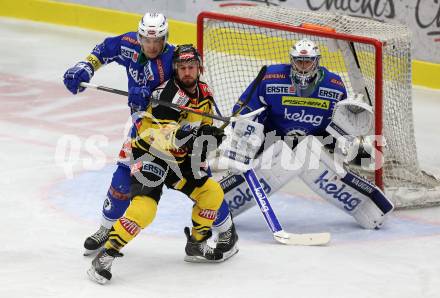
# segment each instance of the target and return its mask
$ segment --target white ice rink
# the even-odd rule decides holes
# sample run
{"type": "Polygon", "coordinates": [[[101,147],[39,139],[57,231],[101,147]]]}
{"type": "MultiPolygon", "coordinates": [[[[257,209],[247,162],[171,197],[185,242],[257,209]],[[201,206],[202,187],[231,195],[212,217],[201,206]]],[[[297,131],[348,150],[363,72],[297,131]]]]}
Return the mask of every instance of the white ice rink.
{"type": "MultiPolygon", "coordinates": [[[[233,258],[221,264],[190,264],[183,261],[185,240],[182,227],[190,224],[191,202],[177,192],[165,191],[155,222],[123,250],[125,256],[115,261],[112,269],[113,278],[109,284],[101,286],[90,281],[85,274],[92,259],[82,256],[83,240],[99,226],[100,209],[114,168],[114,160],[124,137],[128,114],[125,98],[89,90],[73,97],[63,86],[62,75],[66,69],[84,58],[96,44],[108,35],[65,27],[0,18],[0,228],[0,297],[75,297],[134,297],[217,297],[374,298],[440,298],[440,208],[395,212],[382,230],[370,231],[360,229],[350,217],[295,184],[270,199],[286,231],[299,233],[329,231],[333,236],[332,242],[326,247],[287,247],[274,242],[259,211],[255,208],[235,218],[240,240],[240,252],[233,258]],[[68,150],[72,166],[62,168],[62,141],[68,140],[75,150],[68,150]]],[[[416,136],[421,163],[430,168],[440,169],[440,92],[418,88],[414,90],[416,136]]],[[[92,82],[126,90],[125,70],[115,64],[98,71],[92,82]]]]}

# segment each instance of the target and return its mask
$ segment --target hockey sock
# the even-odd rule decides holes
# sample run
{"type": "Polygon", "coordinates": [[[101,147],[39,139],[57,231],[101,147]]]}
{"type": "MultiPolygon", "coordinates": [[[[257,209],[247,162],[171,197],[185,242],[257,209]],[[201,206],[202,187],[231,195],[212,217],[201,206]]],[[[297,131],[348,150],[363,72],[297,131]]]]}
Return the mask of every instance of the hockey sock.
{"type": "Polygon", "coordinates": [[[108,221],[115,221],[123,215],[130,203],[130,169],[124,166],[119,165],[113,175],[112,179],[111,184],[107,193],[107,197],[104,202],[102,212],[104,220],[105,219],[108,221]]]}
{"type": "Polygon", "coordinates": [[[108,240],[105,245],[106,249],[113,248],[119,251],[119,250],[135,237],[140,231],[142,229],[148,226],[154,220],[157,209],[157,202],[153,199],[147,196],[135,196],[133,199],[124,216],[119,219],[113,226],[110,232],[108,240]]]}
{"type": "Polygon", "coordinates": [[[223,200],[223,192],[220,186],[216,181],[209,177],[203,185],[194,189],[190,196],[195,202],[192,213],[193,229],[193,235],[196,240],[203,239],[204,235],[210,230],[215,219],[217,215],[217,211],[219,208],[223,200]]]}

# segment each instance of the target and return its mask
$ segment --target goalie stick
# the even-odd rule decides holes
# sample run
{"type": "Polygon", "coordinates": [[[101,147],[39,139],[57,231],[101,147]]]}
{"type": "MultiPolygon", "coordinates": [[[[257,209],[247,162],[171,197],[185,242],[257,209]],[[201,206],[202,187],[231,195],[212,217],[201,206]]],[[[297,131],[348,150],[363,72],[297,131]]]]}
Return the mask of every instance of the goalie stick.
{"type": "Polygon", "coordinates": [[[316,245],[325,245],[330,241],[331,237],[330,233],[321,233],[299,234],[294,234],[284,231],[275,214],[271,206],[267,196],[255,172],[251,169],[244,173],[245,179],[263,215],[265,220],[272,232],[275,240],[283,244],[292,245],[303,245],[307,246],[316,245]]]}
{"type": "MultiPolygon", "coordinates": [[[[169,102],[159,101],[155,101],[157,104],[168,107],[180,110],[180,111],[184,111],[208,117],[225,122],[225,128],[230,122],[235,122],[241,119],[252,117],[259,114],[265,109],[264,107],[251,112],[244,115],[240,115],[228,117],[225,117],[213,114],[207,113],[197,109],[190,108],[186,106],[179,105],[169,102]]],[[[126,91],[120,90],[100,85],[96,85],[89,83],[83,82],[79,85],[86,88],[90,88],[106,92],[120,95],[124,96],[128,96],[130,94],[126,91]]]]}
{"type": "MultiPolygon", "coordinates": [[[[274,239],[282,244],[291,245],[324,245],[328,243],[331,237],[330,233],[293,234],[284,231],[277,217],[270,204],[268,197],[259,181],[254,169],[250,169],[244,173],[245,180],[253,194],[253,196],[261,211],[266,222],[273,234],[274,239]]],[[[232,115],[234,116],[238,115],[250,101],[257,87],[263,79],[266,72],[267,66],[263,66],[255,79],[250,91],[238,110],[232,115]]],[[[221,128],[223,129],[230,123],[225,123],[221,128]]]]}

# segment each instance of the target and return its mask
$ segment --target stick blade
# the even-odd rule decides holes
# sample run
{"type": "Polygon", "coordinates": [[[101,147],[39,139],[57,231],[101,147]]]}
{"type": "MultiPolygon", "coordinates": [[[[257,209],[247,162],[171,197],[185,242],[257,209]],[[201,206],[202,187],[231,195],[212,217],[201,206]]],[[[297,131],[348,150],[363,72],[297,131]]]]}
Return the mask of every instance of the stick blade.
{"type": "Polygon", "coordinates": [[[329,243],[331,239],[331,233],[321,233],[299,234],[294,234],[288,233],[284,231],[280,231],[275,233],[274,234],[274,239],[279,242],[286,245],[295,245],[310,246],[314,246],[325,245],[329,243]]]}

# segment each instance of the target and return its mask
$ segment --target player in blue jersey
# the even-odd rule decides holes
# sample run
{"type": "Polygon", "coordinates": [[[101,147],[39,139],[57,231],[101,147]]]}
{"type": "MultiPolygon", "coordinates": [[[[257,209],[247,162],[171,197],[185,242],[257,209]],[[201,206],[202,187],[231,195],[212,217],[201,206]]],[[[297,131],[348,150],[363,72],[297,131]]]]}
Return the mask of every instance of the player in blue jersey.
{"type": "MultiPolygon", "coordinates": [[[[367,135],[372,132],[373,120],[372,108],[358,97],[354,98],[347,98],[347,92],[339,75],[331,72],[319,64],[321,55],[319,49],[313,41],[304,39],[297,42],[289,51],[291,64],[281,64],[268,66],[265,76],[251,97],[250,101],[240,113],[247,113],[265,107],[264,111],[252,121],[245,120],[236,124],[231,138],[236,140],[228,151],[227,158],[234,159],[248,160],[258,156],[257,162],[253,166],[261,180],[264,190],[270,194],[279,189],[295,176],[299,176],[310,188],[339,208],[353,216],[363,228],[379,228],[387,216],[393,209],[393,205],[384,195],[379,188],[341,166],[337,166],[336,160],[346,158],[347,149],[352,149],[356,137],[367,135]],[[300,167],[286,169],[286,162],[279,153],[283,150],[289,150],[289,156],[302,157],[306,156],[311,160],[315,160],[314,168],[305,164],[300,167]],[[254,140],[247,143],[246,138],[251,134],[265,136],[265,146],[256,145],[254,140]],[[320,140],[319,152],[313,146],[312,139],[320,140]],[[271,160],[271,166],[267,167],[267,160],[271,160]],[[266,161],[265,165],[261,166],[261,161],[266,161]],[[267,152],[267,159],[262,156],[267,152]]],[[[231,175],[221,181],[225,194],[225,198],[233,214],[238,214],[255,204],[245,183],[242,175],[231,175]]],[[[238,110],[252,88],[252,83],[242,95],[233,110],[238,110]]],[[[238,162],[233,166],[243,171],[247,166],[238,162]]]]}
{"type": "MultiPolygon", "coordinates": [[[[133,116],[139,111],[144,111],[148,105],[148,99],[155,88],[171,78],[173,72],[172,65],[172,58],[175,47],[167,42],[169,32],[167,18],[161,13],[146,13],[142,18],[139,23],[137,32],[128,32],[118,36],[106,38],[103,42],[95,47],[85,60],[68,69],[64,75],[64,83],[67,89],[74,94],[86,90],[80,86],[81,82],[89,82],[95,73],[102,66],[114,62],[125,67],[128,79],[128,104],[133,116]]],[[[88,237],[84,244],[85,251],[84,255],[88,255],[98,250],[107,241],[110,229],[113,225],[124,213],[130,203],[130,176],[129,161],[131,153],[131,142],[129,138],[124,144],[120,152],[116,170],[113,174],[112,180],[108,190],[106,198],[103,204],[101,225],[97,232],[88,237]]],[[[227,252],[236,251],[236,243],[238,238],[226,203],[224,201],[213,226],[218,233],[218,248],[227,255],[227,252]]]]}

